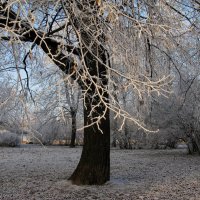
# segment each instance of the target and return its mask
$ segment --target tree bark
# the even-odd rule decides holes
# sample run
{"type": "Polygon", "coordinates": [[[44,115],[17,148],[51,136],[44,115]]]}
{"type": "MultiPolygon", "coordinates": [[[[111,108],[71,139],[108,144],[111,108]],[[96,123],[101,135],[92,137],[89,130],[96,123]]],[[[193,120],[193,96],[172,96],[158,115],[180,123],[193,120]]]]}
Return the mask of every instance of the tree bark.
{"type": "Polygon", "coordinates": [[[72,129],[71,138],[70,147],[73,147],[71,148],[75,147],[76,135],[77,126],[76,125],[76,112],[71,112],[72,124],[72,129]]]}
{"type": "Polygon", "coordinates": [[[106,62],[106,56],[103,47],[98,46],[96,50],[102,62],[97,62],[91,53],[86,53],[85,59],[87,66],[89,72],[92,77],[98,77],[98,80],[94,78],[92,83],[88,78],[87,91],[85,94],[84,109],[84,144],[81,157],[78,165],[74,172],[69,179],[73,184],[82,185],[101,185],[110,179],[110,121],[109,110],[104,103],[109,103],[109,96],[105,89],[108,84],[108,80],[106,76],[107,70],[104,64],[102,64],[106,62]],[[104,112],[104,117],[100,119],[100,122],[98,123],[99,127],[95,124],[91,125],[95,118],[103,115],[104,112]],[[101,82],[101,89],[99,89],[99,94],[97,93],[95,83],[100,80],[101,82]],[[104,102],[101,102],[103,98],[104,102]]]}
{"type": "MultiPolygon", "coordinates": [[[[87,128],[85,128],[84,133],[84,144],[80,161],[76,169],[72,175],[69,179],[70,180],[71,180],[73,184],[82,185],[91,185],[96,184],[100,185],[103,184],[110,179],[110,129],[109,116],[109,112],[108,110],[105,117],[107,118],[101,120],[101,123],[100,128],[102,129],[103,133],[103,135],[100,131],[96,125],[91,126],[87,128]]],[[[87,122],[90,121],[87,116],[90,111],[89,109],[85,110],[84,115],[85,125],[87,125],[87,122]]]]}

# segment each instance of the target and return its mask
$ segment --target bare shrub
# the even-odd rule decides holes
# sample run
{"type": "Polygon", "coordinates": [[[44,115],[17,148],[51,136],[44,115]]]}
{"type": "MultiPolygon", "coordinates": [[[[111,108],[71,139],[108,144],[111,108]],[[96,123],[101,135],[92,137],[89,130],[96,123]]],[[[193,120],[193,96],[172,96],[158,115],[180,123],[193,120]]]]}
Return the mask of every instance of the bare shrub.
{"type": "Polygon", "coordinates": [[[19,146],[20,142],[20,140],[19,136],[15,133],[5,130],[1,130],[0,133],[0,146],[5,146],[14,147],[19,146]]]}

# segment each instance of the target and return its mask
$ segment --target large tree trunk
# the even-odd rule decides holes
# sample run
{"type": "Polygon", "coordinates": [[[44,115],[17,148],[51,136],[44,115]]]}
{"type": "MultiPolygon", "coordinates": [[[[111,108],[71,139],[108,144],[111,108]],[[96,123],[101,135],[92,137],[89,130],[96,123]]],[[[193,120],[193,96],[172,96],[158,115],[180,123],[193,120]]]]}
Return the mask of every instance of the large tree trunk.
{"type": "MultiPolygon", "coordinates": [[[[75,184],[80,185],[91,185],[95,184],[99,185],[103,184],[110,179],[110,127],[109,110],[107,110],[104,118],[101,119],[100,128],[103,131],[101,132],[98,128],[96,124],[91,126],[84,129],[84,144],[82,153],[81,158],[78,165],[76,169],[72,175],[69,179],[75,184]]],[[[91,110],[92,100],[90,96],[86,100],[86,107],[84,110],[84,125],[86,126],[91,123],[91,119],[88,116],[91,110]]],[[[106,108],[102,106],[102,107],[98,109],[100,115],[106,108]]]]}
{"type": "Polygon", "coordinates": [[[76,125],[76,112],[72,111],[71,112],[72,123],[72,127],[71,138],[70,147],[73,147],[71,148],[75,147],[76,135],[77,126],[76,125]]]}
{"type": "Polygon", "coordinates": [[[69,179],[75,184],[80,185],[91,185],[95,184],[99,185],[103,184],[110,179],[110,121],[109,110],[106,106],[109,101],[109,97],[107,91],[106,91],[108,84],[106,63],[106,57],[104,49],[102,46],[98,46],[94,45],[93,48],[93,53],[100,56],[101,62],[97,62],[97,61],[91,53],[86,50],[85,59],[86,64],[89,72],[88,77],[86,81],[84,92],[85,92],[85,96],[83,110],[84,108],[84,144],[82,153],[81,158],[78,165],[76,169],[72,175],[69,179]],[[97,124],[92,122],[99,116],[103,116],[97,124]]]}
{"type": "Polygon", "coordinates": [[[78,20],[74,19],[74,24],[78,29],[82,26],[80,30],[81,38],[81,42],[83,46],[82,50],[84,54],[84,66],[87,68],[85,77],[83,81],[82,87],[84,94],[84,107],[83,105],[84,113],[84,144],[82,154],[78,165],[71,177],[69,178],[74,184],[81,185],[99,185],[103,184],[110,179],[110,125],[109,110],[107,106],[109,102],[109,96],[107,92],[108,87],[107,64],[107,56],[105,48],[103,44],[105,38],[104,34],[99,35],[99,27],[96,25],[99,23],[99,19],[95,17],[95,13],[91,13],[89,10],[95,6],[95,1],[83,1],[83,5],[89,8],[86,13],[82,5],[78,5],[80,9],[84,12],[84,17],[78,20]],[[99,117],[101,117],[97,124],[93,122],[99,117]],[[90,28],[88,31],[88,27],[90,28]]]}

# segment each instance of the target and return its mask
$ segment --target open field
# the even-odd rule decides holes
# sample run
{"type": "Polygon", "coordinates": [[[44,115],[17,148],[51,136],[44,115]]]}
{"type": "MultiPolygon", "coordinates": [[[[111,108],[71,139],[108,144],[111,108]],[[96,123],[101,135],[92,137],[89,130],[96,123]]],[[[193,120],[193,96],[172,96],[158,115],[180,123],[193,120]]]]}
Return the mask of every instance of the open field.
{"type": "Polygon", "coordinates": [[[45,148],[39,146],[27,145],[20,148],[0,148],[0,199],[9,200],[56,200],[73,199],[77,200],[86,199],[100,199],[104,200],[111,199],[121,200],[148,199],[156,200],[164,199],[168,200],[172,199],[175,200],[179,199],[188,200],[200,199],[200,157],[187,155],[186,150],[111,150],[111,181],[103,186],[78,186],[72,185],[67,179],[76,167],[81,153],[81,148],[71,149],[67,147],[49,147],[45,148]]]}

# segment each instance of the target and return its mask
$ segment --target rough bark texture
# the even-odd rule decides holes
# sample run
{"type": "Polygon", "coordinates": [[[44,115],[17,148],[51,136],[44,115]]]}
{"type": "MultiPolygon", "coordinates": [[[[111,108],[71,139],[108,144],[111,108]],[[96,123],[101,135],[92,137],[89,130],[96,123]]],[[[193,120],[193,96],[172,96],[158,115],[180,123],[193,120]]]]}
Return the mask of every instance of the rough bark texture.
{"type": "Polygon", "coordinates": [[[102,98],[107,104],[109,100],[109,97],[107,93],[104,89],[107,87],[108,81],[106,77],[107,71],[104,65],[106,61],[106,56],[103,47],[99,46],[94,49],[94,53],[99,55],[102,62],[97,62],[94,58],[93,54],[86,51],[85,61],[91,76],[98,77],[101,82],[101,88],[99,91],[101,98],[97,95],[97,89],[94,83],[98,80],[94,78],[92,84],[91,79],[88,79],[88,85],[91,85],[87,89],[84,105],[84,123],[85,127],[84,132],[84,144],[82,153],[81,158],[78,165],[76,169],[72,175],[69,179],[75,184],[80,185],[91,185],[95,184],[99,185],[103,184],[110,179],[110,125],[109,110],[103,102],[101,102],[102,98]],[[105,112],[104,118],[101,118],[99,125],[99,129],[96,124],[91,125],[93,126],[86,127],[92,123],[94,118],[102,115],[105,112]],[[94,109],[90,117],[90,112],[95,106],[95,111],[94,109]]]}
{"type": "MultiPolygon", "coordinates": [[[[99,185],[103,184],[110,179],[110,128],[109,115],[109,111],[107,111],[106,114],[105,119],[102,119],[101,122],[100,127],[103,132],[103,135],[100,131],[96,125],[91,126],[87,128],[85,128],[84,133],[84,144],[82,153],[81,158],[78,165],[76,169],[72,175],[69,179],[75,184],[80,185],[86,185],[99,184],[99,185]]],[[[85,107],[84,114],[84,120],[85,120],[84,124],[86,125],[92,121],[89,117],[88,119],[88,114],[90,111],[90,106],[91,101],[89,97],[87,100],[87,105],[88,103],[87,110],[85,107]]]]}

